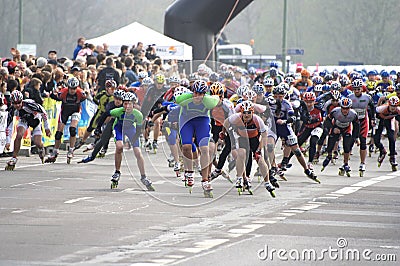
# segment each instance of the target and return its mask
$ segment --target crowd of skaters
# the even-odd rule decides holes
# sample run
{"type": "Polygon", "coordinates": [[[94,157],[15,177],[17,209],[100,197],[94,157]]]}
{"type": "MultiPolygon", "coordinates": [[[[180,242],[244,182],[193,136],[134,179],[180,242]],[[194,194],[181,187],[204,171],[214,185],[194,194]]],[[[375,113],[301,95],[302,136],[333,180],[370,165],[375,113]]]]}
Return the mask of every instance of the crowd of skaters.
{"type": "MultiPolygon", "coordinates": [[[[198,161],[205,195],[211,196],[211,180],[225,174],[221,168],[230,153],[236,165],[236,187],[241,191],[251,188],[251,165],[254,160],[259,166],[259,173],[264,179],[266,188],[274,197],[274,190],[279,187],[275,174],[285,179],[284,172],[290,165],[290,157],[295,156],[303,169],[306,176],[319,183],[313,168],[320,155],[327,151],[322,170],[339,155],[340,146],[344,149],[343,164],[339,169],[339,174],[350,173],[348,162],[354,144],[360,145],[360,176],[365,170],[365,160],[368,142],[372,151],[375,145],[380,152],[378,159],[380,166],[387,152],[381,141],[381,133],[385,127],[389,141],[391,169],[397,169],[395,145],[399,117],[400,73],[391,71],[325,71],[310,73],[302,67],[297,69],[295,73],[283,73],[276,62],[271,62],[269,69],[261,70],[253,68],[245,69],[231,65],[221,64],[214,71],[205,64],[200,64],[196,71],[187,76],[179,72],[176,61],[165,62],[155,54],[154,46],[145,47],[140,42],[131,48],[123,44],[119,56],[110,53],[106,44],[96,46],[86,43],[85,38],[79,38],[72,58],[57,58],[57,51],[49,51],[47,58],[22,55],[15,49],[11,49],[12,58],[3,58],[1,72],[1,93],[3,109],[20,117],[20,124],[15,142],[14,155],[8,166],[15,166],[22,134],[29,126],[33,128],[34,142],[39,149],[39,156],[44,159],[41,130],[35,129],[38,125],[36,113],[42,114],[39,120],[43,120],[46,135],[50,135],[45,111],[41,106],[46,96],[61,101],[65,107],[55,138],[59,147],[60,133],[68,118],[76,122],[70,128],[71,138],[76,137],[76,124],[80,117],[78,104],[87,98],[98,104],[98,109],[82,139],[71,146],[67,156],[72,159],[74,150],[80,148],[92,134],[105,139],[90,146],[98,153],[100,148],[106,148],[111,134],[104,134],[102,127],[108,116],[114,118],[113,127],[109,125],[109,131],[119,130],[114,179],[114,187],[119,181],[122,148],[125,140],[121,122],[132,116],[127,144],[133,146],[143,183],[150,189],[152,184],[146,176],[138,140],[143,134],[145,148],[157,151],[158,138],[167,127],[167,137],[171,152],[172,165],[177,173],[183,168],[185,185],[192,187],[194,179],[193,161],[198,161]],[[283,160],[279,163],[275,163],[275,145],[280,139],[283,144],[283,160]],[[304,143],[308,143],[309,157],[307,162],[303,154],[304,143]],[[218,162],[216,156],[218,145],[223,147],[218,162]],[[153,141],[149,141],[151,129],[153,133],[153,141]],[[371,140],[367,141],[368,132],[371,132],[371,140]],[[183,156],[183,167],[180,162],[183,156]]],[[[46,161],[51,162],[58,157],[58,146],[46,161]]],[[[85,163],[94,160],[96,152],[81,161],[85,163]]]]}

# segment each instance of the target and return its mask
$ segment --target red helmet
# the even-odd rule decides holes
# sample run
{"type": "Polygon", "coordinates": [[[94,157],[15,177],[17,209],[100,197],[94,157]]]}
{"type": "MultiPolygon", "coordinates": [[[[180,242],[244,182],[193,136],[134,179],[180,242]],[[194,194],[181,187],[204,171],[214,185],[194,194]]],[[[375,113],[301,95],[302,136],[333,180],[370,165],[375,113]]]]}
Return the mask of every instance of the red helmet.
{"type": "Polygon", "coordinates": [[[301,72],[301,76],[303,76],[310,77],[310,73],[305,69],[301,70],[300,74],[301,72]]]}
{"type": "Polygon", "coordinates": [[[114,80],[110,79],[108,80],[106,80],[105,85],[106,88],[116,88],[117,86],[117,84],[114,80]]]}
{"type": "Polygon", "coordinates": [[[399,106],[400,102],[399,98],[397,96],[394,96],[390,97],[388,101],[390,106],[399,106]]]}
{"type": "Polygon", "coordinates": [[[303,95],[303,100],[306,101],[315,101],[316,99],[315,93],[313,92],[305,92],[303,95]]]}

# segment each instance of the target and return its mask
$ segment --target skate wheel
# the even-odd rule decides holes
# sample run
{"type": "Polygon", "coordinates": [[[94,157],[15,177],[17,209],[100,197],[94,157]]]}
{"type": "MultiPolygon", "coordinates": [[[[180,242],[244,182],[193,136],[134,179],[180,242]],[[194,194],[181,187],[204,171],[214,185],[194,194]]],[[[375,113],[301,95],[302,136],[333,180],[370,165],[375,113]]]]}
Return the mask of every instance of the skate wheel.
{"type": "Polygon", "coordinates": [[[192,194],[192,187],[189,187],[189,193],[192,194]]]}
{"type": "Polygon", "coordinates": [[[270,194],[274,199],[276,196],[274,191],[271,191],[270,194]]]}
{"type": "Polygon", "coordinates": [[[339,170],[338,174],[341,176],[344,176],[344,171],[340,170],[339,170]]]}
{"type": "Polygon", "coordinates": [[[359,176],[362,177],[363,177],[363,171],[359,171],[359,176]]]}
{"type": "Polygon", "coordinates": [[[151,185],[147,187],[148,191],[155,191],[155,188],[151,185]]]}
{"type": "Polygon", "coordinates": [[[157,149],[154,149],[153,152],[155,155],[157,153],[157,149]]]}
{"type": "Polygon", "coordinates": [[[350,173],[346,173],[347,177],[350,177],[350,173]]]}
{"type": "Polygon", "coordinates": [[[71,159],[68,158],[67,160],[67,164],[70,164],[71,163],[71,159]]]}
{"type": "Polygon", "coordinates": [[[392,166],[392,171],[397,171],[397,166],[392,166]]]}
{"type": "Polygon", "coordinates": [[[242,188],[237,188],[238,193],[239,197],[242,193],[242,188]]]}
{"type": "Polygon", "coordinates": [[[253,195],[253,191],[249,189],[248,191],[250,195],[253,195]]]}
{"type": "Polygon", "coordinates": [[[259,174],[258,179],[258,183],[262,182],[261,181],[261,176],[259,174]]]}

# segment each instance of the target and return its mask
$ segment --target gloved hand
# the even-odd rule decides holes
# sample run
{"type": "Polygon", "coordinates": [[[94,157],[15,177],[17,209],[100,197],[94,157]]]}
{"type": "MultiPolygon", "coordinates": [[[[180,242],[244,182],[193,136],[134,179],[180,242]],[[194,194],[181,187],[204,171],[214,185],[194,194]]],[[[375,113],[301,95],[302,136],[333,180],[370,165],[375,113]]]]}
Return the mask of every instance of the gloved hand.
{"type": "Polygon", "coordinates": [[[224,140],[226,135],[225,136],[225,132],[221,131],[220,133],[219,131],[219,139],[224,140]]]}
{"type": "Polygon", "coordinates": [[[257,150],[254,154],[253,157],[256,161],[257,163],[261,157],[261,150],[257,150]]]}

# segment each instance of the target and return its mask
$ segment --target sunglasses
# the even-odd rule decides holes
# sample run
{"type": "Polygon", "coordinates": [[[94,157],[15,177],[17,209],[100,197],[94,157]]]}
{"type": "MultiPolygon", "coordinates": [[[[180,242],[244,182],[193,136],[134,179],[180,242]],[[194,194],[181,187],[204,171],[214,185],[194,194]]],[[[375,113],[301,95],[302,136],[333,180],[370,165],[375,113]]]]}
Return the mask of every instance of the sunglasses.
{"type": "Polygon", "coordinates": [[[22,101],[16,101],[18,102],[13,102],[14,105],[18,105],[22,103],[22,101]]]}
{"type": "Polygon", "coordinates": [[[244,111],[241,113],[246,114],[252,114],[252,112],[250,111],[244,111]]]}

